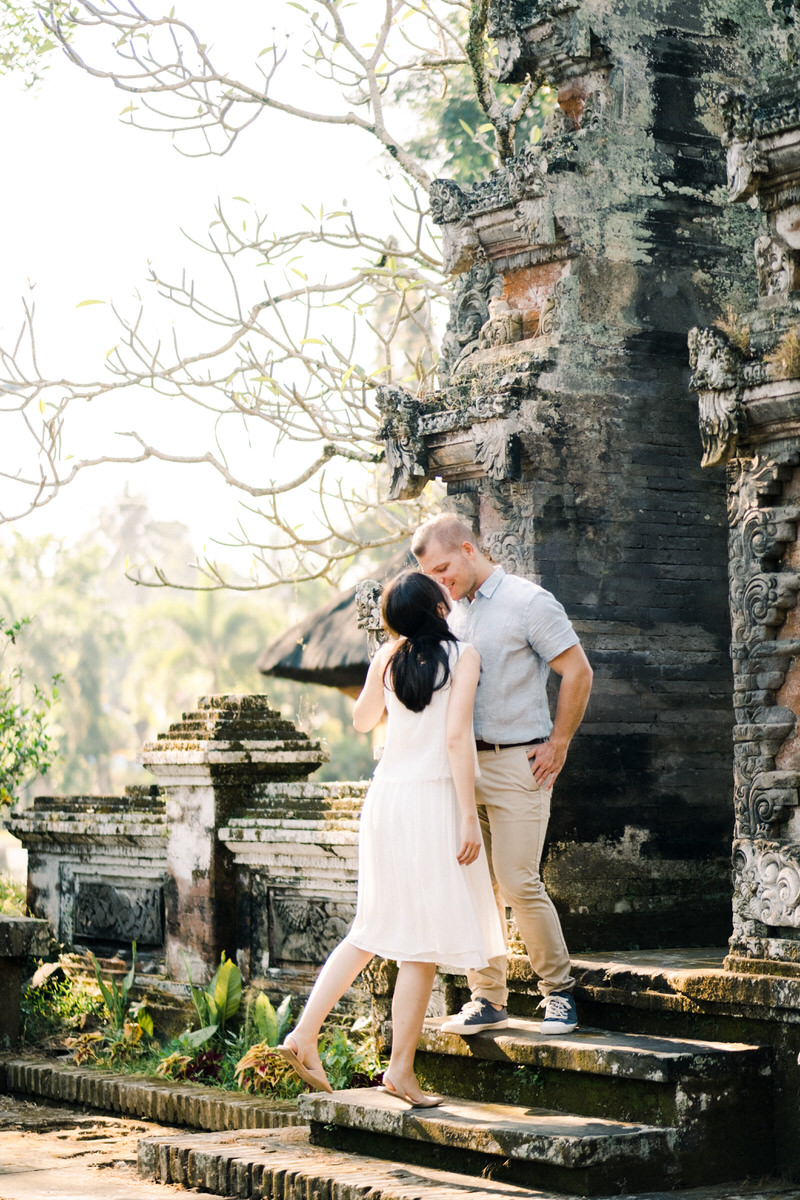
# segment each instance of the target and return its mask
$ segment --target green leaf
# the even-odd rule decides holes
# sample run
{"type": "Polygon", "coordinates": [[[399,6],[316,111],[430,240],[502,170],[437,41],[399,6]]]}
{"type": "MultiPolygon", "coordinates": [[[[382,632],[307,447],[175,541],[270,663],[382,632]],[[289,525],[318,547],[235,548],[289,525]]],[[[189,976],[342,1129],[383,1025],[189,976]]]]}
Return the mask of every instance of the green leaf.
{"type": "Polygon", "coordinates": [[[137,1021],[147,1036],[152,1037],[154,1032],[154,1025],[153,1018],[149,1011],[145,1010],[140,1010],[137,1016],[137,1021]]]}
{"type": "Polygon", "coordinates": [[[102,300],[92,299],[88,299],[78,303],[75,308],[80,308],[85,306],[97,304],[105,304],[106,302],[102,300]]]}
{"type": "Polygon", "coordinates": [[[234,1016],[240,1007],[242,991],[242,978],[240,970],[232,960],[226,960],[220,967],[218,973],[218,980],[214,995],[219,1011],[224,1022],[234,1016]]]}
{"type": "Polygon", "coordinates": [[[470,137],[475,137],[475,132],[463,119],[459,118],[459,123],[466,132],[470,137]]]}
{"type": "Polygon", "coordinates": [[[266,1041],[270,1047],[275,1046],[277,1042],[277,1017],[273,1006],[265,993],[259,993],[255,1003],[255,1017],[256,1027],[262,1041],[266,1041]]]}
{"type": "Polygon", "coordinates": [[[284,1040],[285,1036],[292,1024],[292,1016],[291,1009],[292,995],[287,995],[280,1004],[276,1014],[277,1021],[276,1038],[276,1044],[280,1044],[284,1040]]]}
{"type": "Polygon", "coordinates": [[[219,1026],[215,1024],[196,1030],[185,1033],[180,1040],[185,1046],[191,1049],[196,1049],[203,1045],[214,1037],[218,1030],[219,1026]]]}

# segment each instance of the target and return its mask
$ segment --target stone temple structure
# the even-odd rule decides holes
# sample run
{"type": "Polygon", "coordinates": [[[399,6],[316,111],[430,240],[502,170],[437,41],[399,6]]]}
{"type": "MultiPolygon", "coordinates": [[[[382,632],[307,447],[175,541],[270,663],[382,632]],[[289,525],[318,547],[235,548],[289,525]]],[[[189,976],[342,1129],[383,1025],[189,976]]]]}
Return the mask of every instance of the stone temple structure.
{"type": "MultiPolygon", "coordinates": [[[[800,4],[792,0],[495,0],[490,9],[505,79],[544,79],[557,89],[558,104],[538,148],[526,148],[481,183],[437,180],[432,199],[453,289],[440,389],[424,396],[383,388],[381,429],[395,497],[415,495],[434,475],[446,480],[450,505],[470,519],[497,561],[552,588],[572,615],[595,668],[594,698],[556,791],[545,874],[572,951],[582,1028],[571,1038],[542,1037],[535,1019],[538,994],[526,960],[511,956],[510,1029],[462,1040],[427,1020],[415,1062],[423,1085],[458,1100],[423,1118],[372,1088],[303,1097],[312,1144],[446,1168],[583,1196],[708,1183],[775,1171],[800,1180],[800,1032],[800,547],[800,4]],[[730,843],[734,837],[733,935],[727,960],[713,952],[731,933],[730,843]]],[[[271,710],[265,697],[208,697],[143,752],[159,786],[119,798],[44,798],[10,824],[29,849],[29,904],[63,942],[112,949],[136,936],[148,946],[163,991],[212,973],[224,949],[252,984],[300,994],[351,918],[355,899],[357,820],[366,785],[309,780],[326,751],[271,710]]],[[[386,1040],[393,965],[380,962],[370,983],[375,1029],[386,1040]]],[[[21,930],[11,930],[0,950],[8,979],[19,975],[21,930]]],[[[450,1011],[467,996],[463,977],[442,974],[440,998],[450,1011]]],[[[362,628],[374,635],[375,595],[362,595],[362,628]]],[[[173,1142],[158,1158],[187,1181],[173,1142]]]]}
{"type": "Polygon", "coordinates": [[[595,669],[595,694],[556,791],[544,874],[572,949],[724,942],[730,931],[731,739],[732,714],[726,586],[727,552],[723,480],[701,468],[686,350],[686,330],[716,317],[741,296],[742,265],[752,244],[752,215],[727,203],[720,90],[747,89],[778,48],[764,1],[641,4],[600,0],[496,1],[490,13],[505,80],[520,81],[529,73],[557,88],[558,104],[537,147],[526,147],[485,180],[464,189],[454,180],[436,180],[431,197],[454,290],[444,345],[444,382],[437,392],[417,398],[392,387],[382,390],[383,430],[394,496],[415,495],[434,475],[446,481],[450,505],[471,521],[495,560],[554,591],[573,619],[595,669]]]}
{"type": "Polygon", "coordinates": [[[754,306],[729,312],[723,321],[690,331],[692,385],[698,393],[705,466],[727,466],[732,652],[735,686],[734,808],[734,922],[730,962],[731,968],[787,972],[800,962],[800,741],[796,719],[800,709],[800,548],[800,298],[800,121],[795,8],[787,7],[778,26],[784,38],[784,68],[754,91],[725,90],[718,99],[725,124],[729,201],[761,210],[750,222],[750,274],[759,287],[754,306]]]}

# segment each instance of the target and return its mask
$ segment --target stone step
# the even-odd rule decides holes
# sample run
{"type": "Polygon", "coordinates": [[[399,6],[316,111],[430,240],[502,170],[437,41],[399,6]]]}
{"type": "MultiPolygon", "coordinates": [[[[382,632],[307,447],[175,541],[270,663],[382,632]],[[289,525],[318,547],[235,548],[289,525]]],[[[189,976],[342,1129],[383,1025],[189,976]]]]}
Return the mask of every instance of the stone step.
{"type": "Polygon", "coordinates": [[[772,1057],[771,1048],[747,1043],[729,1043],[616,1032],[580,1027],[569,1035],[553,1036],[540,1033],[540,1022],[512,1018],[507,1029],[465,1037],[441,1032],[443,1018],[426,1020],[416,1059],[417,1076],[424,1088],[485,1103],[523,1105],[571,1114],[574,1118],[640,1124],[676,1131],[675,1168],[678,1178],[710,1182],[769,1169],[772,1057]]]}
{"type": "Polygon", "coordinates": [[[594,1196],[644,1186],[655,1174],[676,1186],[679,1174],[676,1156],[677,1130],[637,1123],[592,1119],[538,1107],[480,1102],[447,1096],[439,1108],[418,1110],[377,1089],[354,1089],[335,1093],[300,1096],[297,1111],[310,1122],[312,1144],[361,1153],[496,1179],[526,1187],[552,1188],[582,1196],[594,1196]]]}
{"type": "Polygon", "coordinates": [[[489,1031],[468,1037],[443,1032],[441,1027],[446,1017],[426,1019],[419,1045],[421,1050],[452,1056],[469,1057],[587,1073],[670,1082],[680,1079],[717,1079],[739,1071],[768,1069],[770,1062],[769,1048],[758,1044],[719,1042],[619,1032],[579,1026],[573,1033],[561,1035],[542,1034],[539,1021],[510,1018],[507,1029],[489,1031]]]}
{"type": "Polygon", "coordinates": [[[315,1200],[500,1200],[555,1200],[552,1194],[491,1180],[478,1181],[472,1176],[430,1168],[409,1168],[366,1154],[339,1152],[311,1145],[305,1128],[279,1131],[250,1130],[233,1133],[185,1134],[159,1134],[139,1140],[138,1167],[140,1177],[242,1200],[260,1200],[264,1197],[309,1197],[315,1200]]]}

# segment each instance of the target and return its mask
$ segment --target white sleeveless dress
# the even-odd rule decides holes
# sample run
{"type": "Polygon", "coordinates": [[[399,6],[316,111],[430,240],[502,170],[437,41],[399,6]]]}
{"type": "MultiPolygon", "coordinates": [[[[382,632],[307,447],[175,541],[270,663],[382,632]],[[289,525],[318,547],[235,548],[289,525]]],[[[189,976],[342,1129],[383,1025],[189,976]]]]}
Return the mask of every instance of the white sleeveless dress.
{"type": "MultiPolygon", "coordinates": [[[[451,688],[449,684],[434,692],[430,704],[419,714],[406,709],[388,686],[383,687],[388,721],[386,745],[365,799],[360,822],[358,897],[355,920],[346,940],[357,947],[395,961],[431,961],[458,970],[485,968],[490,958],[505,954],[504,936],[495,901],[484,848],[473,865],[459,866],[456,856],[460,843],[460,814],[446,745],[446,717],[451,688]]],[[[452,672],[466,644],[447,643],[452,672]]]]}

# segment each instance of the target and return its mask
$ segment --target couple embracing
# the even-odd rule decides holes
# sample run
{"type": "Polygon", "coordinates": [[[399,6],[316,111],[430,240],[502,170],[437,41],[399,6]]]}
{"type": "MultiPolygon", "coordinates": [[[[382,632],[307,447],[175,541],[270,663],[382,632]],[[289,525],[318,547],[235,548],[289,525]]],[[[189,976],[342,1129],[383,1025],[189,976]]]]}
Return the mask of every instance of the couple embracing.
{"type": "Polygon", "coordinates": [[[505,904],[511,908],[543,994],[542,1034],[569,1033],[577,1026],[570,961],[557,913],[541,881],[540,862],[549,817],[551,790],[585,710],[593,680],[591,668],[565,611],[551,593],[494,565],[480,550],[468,525],[454,514],[440,514],[418,528],[411,545],[421,571],[404,571],[385,588],[382,618],[393,639],[377,652],[354,710],[354,727],[366,733],[388,712],[387,741],[364,804],[360,826],[358,900],[353,927],[322,968],[297,1025],[278,1050],[300,1076],[318,1090],[331,1091],[316,1045],[324,1018],[375,954],[400,963],[392,1007],[392,1049],[383,1089],[416,1107],[433,1106],[442,1098],[423,1093],[414,1075],[414,1057],[438,964],[467,974],[472,998],[441,1030],[465,1036],[507,1026],[505,904]],[[555,719],[551,720],[545,691],[550,667],[561,677],[555,719]]]}

